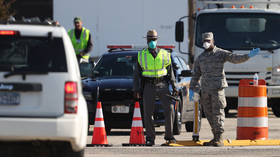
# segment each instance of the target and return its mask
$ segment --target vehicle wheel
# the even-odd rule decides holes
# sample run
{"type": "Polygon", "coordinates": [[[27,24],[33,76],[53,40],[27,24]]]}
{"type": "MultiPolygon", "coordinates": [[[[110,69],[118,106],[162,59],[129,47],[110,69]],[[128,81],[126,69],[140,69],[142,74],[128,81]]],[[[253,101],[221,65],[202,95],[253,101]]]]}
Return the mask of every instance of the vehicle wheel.
{"type": "Polygon", "coordinates": [[[189,121],[185,123],[185,128],[187,132],[193,132],[193,122],[191,121],[189,121]]]}
{"type": "Polygon", "coordinates": [[[173,129],[173,134],[176,135],[180,135],[181,131],[181,127],[182,129],[181,124],[182,124],[181,119],[181,113],[177,111],[180,111],[181,109],[180,110],[181,106],[181,102],[180,100],[177,108],[175,112],[174,122],[173,129]]]}
{"type": "Polygon", "coordinates": [[[272,110],[273,112],[276,117],[280,117],[280,106],[276,104],[272,104],[272,110]]]}

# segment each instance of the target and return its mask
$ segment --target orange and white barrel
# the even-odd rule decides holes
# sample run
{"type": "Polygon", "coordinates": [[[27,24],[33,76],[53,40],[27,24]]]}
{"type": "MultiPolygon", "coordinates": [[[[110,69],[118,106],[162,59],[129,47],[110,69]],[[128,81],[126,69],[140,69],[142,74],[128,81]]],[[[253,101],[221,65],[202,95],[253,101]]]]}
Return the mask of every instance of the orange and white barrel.
{"type": "Polygon", "coordinates": [[[239,87],[238,107],[237,128],[237,140],[243,140],[247,139],[252,140],[263,140],[268,139],[268,122],[267,99],[267,93],[266,84],[265,80],[258,80],[258,85],[253,85],[253,80],[245,79],[244,80],[240,80],[239,87]]]}

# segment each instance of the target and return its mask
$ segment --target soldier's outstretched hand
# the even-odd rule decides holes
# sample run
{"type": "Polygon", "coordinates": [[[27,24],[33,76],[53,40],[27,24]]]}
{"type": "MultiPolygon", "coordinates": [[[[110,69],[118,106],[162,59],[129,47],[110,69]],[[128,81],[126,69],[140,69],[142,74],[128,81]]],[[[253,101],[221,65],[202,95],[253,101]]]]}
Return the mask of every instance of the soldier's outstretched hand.
{"type": "Polygon", "coordinates": [[[253,57],[259,53],[260,49],[261,48],[253,48],[248,55],[250,58],[253,57]]]}

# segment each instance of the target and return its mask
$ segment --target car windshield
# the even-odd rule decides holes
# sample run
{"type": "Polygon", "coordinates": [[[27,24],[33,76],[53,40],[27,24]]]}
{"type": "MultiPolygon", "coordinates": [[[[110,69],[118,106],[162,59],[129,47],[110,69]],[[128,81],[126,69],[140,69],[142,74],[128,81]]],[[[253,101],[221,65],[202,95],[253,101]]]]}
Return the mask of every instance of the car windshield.
{"type": "Polygon", "coordinates": [[[82,77],[91,77],[92,75],[92,64],[94,63],[81,63],[79,67],[80,67],[80,72],[82,77]]]}
{"type": "Polygon", "coordinates": [[[52,38],[52,39],[45,37],[25,37],[19,36],[15,37],[7,36],[0,36],[0,71],[33,71],[56,72],[66,72],[67,70],[65,53],[62,38],[52,38]]]}
{"type": "Polygon", "coordinates": [[[209,13],[207,14],[202,14],[197,17],[196,42],[196,46],[202,47],[202,33],[207,32],[213,32],[214,36],[215,44],[219,47],[226,49],[233,50],[247,50],[252,48],[259,47],[262,49],[271,50],[276,49],[280,47],[280,30],[279,32],[280,24],[280,15],[267,13],[256,13],[252,14],[244,13],[209,13]]]}
{"type": "Polygon", "coordinates": [[[115,53],[117,54],[108,55],[104,55],[96,65],[94,69],[94,76],[97,77],[133,77],[133,72],[135,68],[136,58],[137,58],[136,54],[138,53],[135,53],[135,55],[129,54],[125,54],[115,53]]]}

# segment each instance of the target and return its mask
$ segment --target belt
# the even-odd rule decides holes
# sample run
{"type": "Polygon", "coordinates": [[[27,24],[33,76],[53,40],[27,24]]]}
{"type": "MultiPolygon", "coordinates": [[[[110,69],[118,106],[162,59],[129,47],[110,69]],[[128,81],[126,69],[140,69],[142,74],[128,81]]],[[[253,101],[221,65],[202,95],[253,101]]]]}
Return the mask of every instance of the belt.
{"type": "Polygon", "coordinates": [[[162,82],[167,81],[167,78],[165,77],[156,78],[152,78],[144,77],[143,81],[144,80],[146,82],[148,82],[154,84],[162,82]]]}

